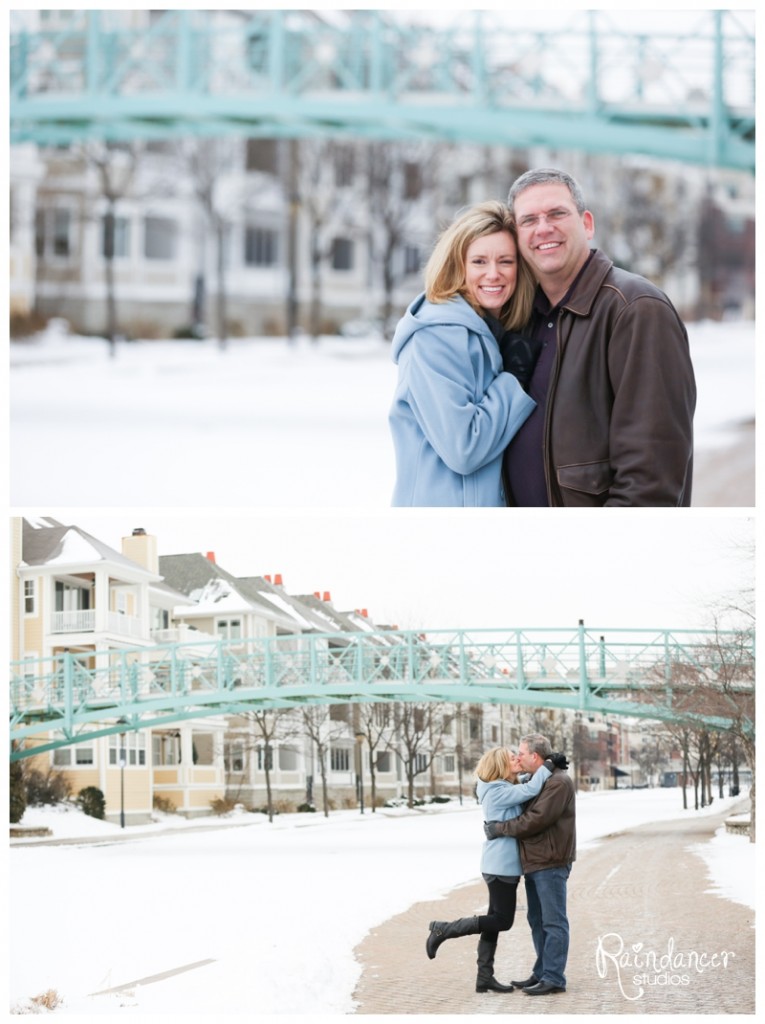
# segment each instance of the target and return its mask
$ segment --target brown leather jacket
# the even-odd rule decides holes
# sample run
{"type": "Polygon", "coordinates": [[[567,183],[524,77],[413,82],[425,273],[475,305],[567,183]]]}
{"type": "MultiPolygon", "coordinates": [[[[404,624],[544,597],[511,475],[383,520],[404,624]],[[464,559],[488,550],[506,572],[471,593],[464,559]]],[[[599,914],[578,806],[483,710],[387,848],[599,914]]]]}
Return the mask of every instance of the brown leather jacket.
{"type": "Polygon", "coordinates": [[[575,791],[573,782],[566,771],[555,769],[538,796],[529,801],[521,815],[500,823],[498,827],[503,835],[516,837],[519,841],[521,859],[524,875],[541,869],[562,866],[572,863],[576,858],[575,791]]]}
{"type": "Polygon", "coordinates": [[[596,249],[558,316],[557,355],[551,376],[546,413],[544,444],[545,471],[551,506],[632,506],[677,507],[691,504],[693,438],[692,423],[697,395],[686,330],[667,296],[646,279],[615,267],[606,255],[596,249]]]}

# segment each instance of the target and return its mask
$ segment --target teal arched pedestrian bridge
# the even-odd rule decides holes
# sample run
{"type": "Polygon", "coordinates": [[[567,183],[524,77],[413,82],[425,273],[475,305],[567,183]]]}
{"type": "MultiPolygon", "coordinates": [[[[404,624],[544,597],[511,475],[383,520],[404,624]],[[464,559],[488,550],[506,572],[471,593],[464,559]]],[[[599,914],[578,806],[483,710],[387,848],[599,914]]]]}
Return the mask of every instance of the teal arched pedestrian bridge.
{"type": "Polygon", "coordinates": [[[297,635],[235,640],[206,640],[118,650],[67,652],[42,660],[28,659],[11,664],[10,733],[13,760],[91,738],[220,714],[234,715],[258,709],[352,702],[431,702],[504,704],[700,723],[721,729],[730,728],[754,699],[754,635],[750,632],[590,629],[581,623],[574,629],[441,630],[424,632],[392,630],[297,635]]]}
{"type": "Polygon", "coordinates": [[[755,163],[755,11],[701,10],[644,12],[639,28],[619,27],[619,15],[608,11],[554,11],[546,29],[527,28],[527,19],[511,11],[455,12],[450,23],[412,24],[400,11],[247,10],[161,10],[15,11],[11,13],[10,66],[10,141],[62,146],[89,139],[166,141],[174,136],[243,134],[251,138],[321,136],[423,141],[428,139],[523,148],[538,146],[615,154],[634,153],[698,164],[753,171],[755,163]]]}

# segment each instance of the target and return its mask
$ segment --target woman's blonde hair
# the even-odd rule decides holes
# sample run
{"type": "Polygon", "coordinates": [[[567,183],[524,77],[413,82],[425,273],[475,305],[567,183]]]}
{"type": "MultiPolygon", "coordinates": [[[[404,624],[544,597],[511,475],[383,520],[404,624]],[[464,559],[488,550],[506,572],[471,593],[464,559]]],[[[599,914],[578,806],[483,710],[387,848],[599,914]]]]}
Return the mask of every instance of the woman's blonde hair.
{"type": "Polygon", "coordinates": [[[495,747],[484,753],[477,764],[475,770],[475,777],[484,782],[489,782],[501,779],[507,779],[514,782],[517,778],[517,774],[512,771],[510,765],[511,753],[505,747],[495,747]]]}
{"type": "Polygon", "coordinates": [[[483,312],[465,292],[466,274],[465,266],[467,249],[476,239],[502,231],[509,233],[515,242],[517,257],[517,278],[514,293],[497,316],[507,330],[521,330],[530,320],[536,285],[530,270],[520,254],[516,229],[509,207],[500,201],[487,201],[470,208],[456,218],[454,222],[441,233],[425,268],[425,293],[428,300],[435,303],[446,302],[458,293],[483,317],[483,312]]]}

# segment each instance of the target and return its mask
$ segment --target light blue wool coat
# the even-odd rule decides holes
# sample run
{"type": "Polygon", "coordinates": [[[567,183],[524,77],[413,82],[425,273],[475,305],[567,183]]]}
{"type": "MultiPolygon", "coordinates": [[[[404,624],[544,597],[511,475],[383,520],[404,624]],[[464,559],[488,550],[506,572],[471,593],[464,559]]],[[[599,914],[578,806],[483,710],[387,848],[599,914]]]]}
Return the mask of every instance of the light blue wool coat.
{"type": "MultiPolygon", "coordinates": [[[[478,780],[476,789],[478,799],[483,809],[484,821],[502,821],[518,817],[522,812],[522,804],[539,794],[544,784],[552,773],[545,766],[540,766],[527,783],[513,784],[503,780],[488,782],[478,780]]],[[[511,875],[521,876],[522,870],[518,842],[514,837],[503,836],[484,842],[481,863],[481,873],[506,876],[511,875]]]]}
{"type": "Polygon", "coordinates": [[[536,406],[526,393],[513,375],[504,372],[498,343],[488,325],[460,295],[444,303],[430,303],[422,293],[414,300],[396,328],[392,344],[392,357],[399,367],[398,382],[389,417],[395,453],[397,474],[392,503],[396,506],[502,506],[506,504],[501,478],[502,452],[536,406]]]}

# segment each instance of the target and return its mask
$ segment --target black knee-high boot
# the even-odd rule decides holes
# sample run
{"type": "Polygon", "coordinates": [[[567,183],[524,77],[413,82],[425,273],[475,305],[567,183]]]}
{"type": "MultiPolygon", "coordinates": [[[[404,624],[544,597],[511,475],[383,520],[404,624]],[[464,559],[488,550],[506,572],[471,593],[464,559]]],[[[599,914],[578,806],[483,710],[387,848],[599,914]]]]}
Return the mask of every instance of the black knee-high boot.
{"type": "Polygon", "coordinates": [[[441,921],[432,921],[429,926],[430,932],[426,944],[427,955],[431,959],[435,958],[437,950],[441,943],[447,939],[479,933],[480,929],[477,915],[476,917],[464,918],[449,922],[441,921]]]}
{"type": "Polygon", "coordinates": [[[511,992],[515,990],[512,985],[503,985],[494,978],[494,960],[497,943],[497,937],[482,933],[478,945],[477,959],[478,969],[476,983],[476,992],[482,993],[490,991],[501,992],[511,992]]]}

